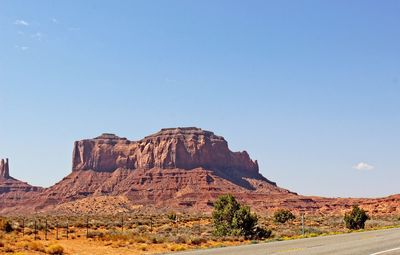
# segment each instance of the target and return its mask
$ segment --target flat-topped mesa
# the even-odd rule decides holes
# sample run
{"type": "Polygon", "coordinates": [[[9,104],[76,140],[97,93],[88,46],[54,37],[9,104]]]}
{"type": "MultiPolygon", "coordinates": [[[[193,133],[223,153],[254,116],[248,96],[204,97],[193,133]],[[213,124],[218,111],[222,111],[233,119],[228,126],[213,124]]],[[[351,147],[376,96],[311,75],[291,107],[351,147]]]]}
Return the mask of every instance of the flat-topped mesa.
{"type": "Polygon", "coordinates": [[[8,179],[10,178],[9,171],[9,165],[8,158],[4,159],[6,160],[2,159],[1,158],[0,165],[0,178],[8,179]]]}
{"type": "Polygon", "coordinates": [[[86,170],[92,170],[104,172],[111,172],[119,168],[128,169],[149,169],[154,168],[169,169],[176,168],[189,170],[199,167],[212,170],[232,170],[245,173],[247,175],[255,175],[259,172],[257,161],[251,160],[247,152],[231,152],[228,147],[228,144],[224,138],[216,135],[212,132],[193,127],[186,128],[167,128],[162,130],[139,141],[130,141],[125,138],[121,138],[112,134],[104,134],[93,139],[84,140],[75,142],[73,156],[73,171],[86,170]]]}

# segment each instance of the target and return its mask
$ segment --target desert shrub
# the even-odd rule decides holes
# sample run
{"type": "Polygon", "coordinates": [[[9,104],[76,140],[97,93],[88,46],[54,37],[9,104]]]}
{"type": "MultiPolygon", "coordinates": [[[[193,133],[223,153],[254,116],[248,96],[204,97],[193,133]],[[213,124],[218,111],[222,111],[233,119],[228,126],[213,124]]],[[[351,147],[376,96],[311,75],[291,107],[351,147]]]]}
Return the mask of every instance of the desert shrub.
{"type": "Polygon", "coordinates": [[[256,239],[265,239],[270,237],[272,233],[272,231],[271,230],[262,228],[257,226],[254,231],[253,237],[256,239]]]}
{"type": "Polygon", "coordinates": [[[201,245],[203,243],[207,243],[207,240],[204,238],[198,237],[196,237],[190,240],[190,244],[195,245],[201,245]]]}
{"type": "Polygon", "coordinates": [[[269,231],[261,232],[261,228],[257,226],[258,222],[258,218],[256,214],[251,213],[250,207],[240,205],[235,198],[231,195],[224,195],[220,196],[214,204],[214,210],[212,214],[214,229],[214,234],[218,236],[243,236],[247,238],[259,238],[260,235],[268,233],[269,231]]]}
{"type": "Polygon", "coordinates": [[[322,229],[321,229],[317,227],[305,227],[304,232],[307,235],[311,237],[315,236],[319,236],[328,233],[322,229]]]}
{"type": "Polygon", "coordinates": [[[146,243],[146,241],[144,237],[140,235],[141,236],[134,236],[133,240],[137,243],[146,243]]]}
{"type": "Polygon", "coordinates": [[[22,240],[17,242],[16,245],[19,248],[26,249],[24,250],[29,250],[30,244],[32,242],[31,240],[27,240],[23,238],[22,240]]]}
{"type": "Polygon", "coordinates": [[[294,220],[295,218],[295,216],[289,210],[281,209],[275,212],[273,217],[275,222],[278,223],[285,223],[290,220],[294,220]]]}
{"type": "Polygon", "coordinates": [[[5,221],[2,227],[2,230],[7,233],[9,233],[13,231],[13,228],[10,222],[9,221],[5,221]]]}
{"type": "Polygon", "coordinates": [[[365,222],[369,219],[370,219],[366,211],[362,209],[357,206],[353,206],[353,208],[351,212],[345,214],[344,219],[345,225],[346,223],[346,228],[354,230],[363,229],[365,228],[365,222]]]}
{"type": "Polygon", "coordinates": [[[147,232],[148,228],[147,226],[142,225],[141,224],[138,228],[139,233],[142,233],[147,232]]]}
{"type": "Polygon", "coordinates": [[[33,251],[45,252],[45,248],[43,244],[39,242],[32,242],[28,244],[28,248],[33,251]]]}
{"type": "Polygon", "coordinates": [[[176,213],[172,212],[171,212],[167,214],[167,218],[172,221],[176,221],[177,217],[176,213]]]}
{"type": "Polygon", "coordinates": [[[57,244],[52,244],[46,249],[46,253],[54,255],[60,255],[64,254],[64,249],[61,245],[57,244]]]}
{"type": "Polygon", "coordinates": [[[105,234],[103,232],[99,231],[89,231],[88,236],[88,238],[103,238],[105,234]]]}
{"type": "Polygon", "coordinates": [[[162,229],[163,231],[169,233],[167,232],[172,232],[173,230],[173,228],[169,226],[167,226],[162,229]]]}
{"type": "Polygon", "coordinates": [[[154,244],[158,244],[163,243],[165,242],[165,238],[164,237],[160,235],[155,235],[157,236],[151,236],[149,240],[150,243],[154,244]]]}
{"type": "Polygon", "coordinates": [[[120,240],[128,240],[132,238],[132,232],[129,231],[125,232],[113,230],[109,231],[108,231],[103,235],[105,236],[101,236],[102,239],[107,240],[115,240],[113,241],[120,240]]]}
{"type": "Polygon", "coordinates": [[[172,240],[171,241],[177,244],[184,244],[186,243],[186,239],[182,236],[175,236],[177,237],[172,237],[172,240]]]}

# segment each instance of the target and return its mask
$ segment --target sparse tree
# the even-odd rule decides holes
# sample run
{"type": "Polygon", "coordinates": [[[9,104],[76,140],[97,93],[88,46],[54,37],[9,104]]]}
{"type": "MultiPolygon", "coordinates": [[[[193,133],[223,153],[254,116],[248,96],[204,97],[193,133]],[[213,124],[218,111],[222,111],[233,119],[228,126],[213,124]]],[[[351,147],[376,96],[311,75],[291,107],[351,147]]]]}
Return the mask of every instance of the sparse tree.
{"type": "Polygon", "coordinates": [[[221,195],[214,204],[213,218],[214,224],[214,233],[219,236],[225,236],[230,235],[239,236],[243,236],[247,238],[256,238],[260,239],[267,238],[271,235],[271,230],[266,230],[258,226],[258,218],[256,214],[251,213],[250,208],[251,207],[239,205],[241,204],[231,195],[221,195]]]}
{"type": "Polygon", "coordinates": [[[357,206],[353,206],[353,208],[351,212],[345,214],[344,219],[345,224],[348,229],[356,230],[365,228],[365,223],[369,218],[369,217],[366,211],[362,209],[357,206]]]}

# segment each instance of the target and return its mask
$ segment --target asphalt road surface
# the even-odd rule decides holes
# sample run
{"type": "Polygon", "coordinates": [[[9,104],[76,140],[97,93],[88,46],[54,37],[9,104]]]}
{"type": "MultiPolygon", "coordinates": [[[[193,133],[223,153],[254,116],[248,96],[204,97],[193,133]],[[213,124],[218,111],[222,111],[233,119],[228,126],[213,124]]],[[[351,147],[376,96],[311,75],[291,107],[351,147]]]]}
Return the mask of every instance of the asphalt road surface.
{"type": "Polygon", "coordinates": [[[175,253],[177,255],[400,255],[400,228],[395,229],[381,230],[347,234],[301,239],[286,241],[282,241],[242,246],[218,248],[175,253]]]}

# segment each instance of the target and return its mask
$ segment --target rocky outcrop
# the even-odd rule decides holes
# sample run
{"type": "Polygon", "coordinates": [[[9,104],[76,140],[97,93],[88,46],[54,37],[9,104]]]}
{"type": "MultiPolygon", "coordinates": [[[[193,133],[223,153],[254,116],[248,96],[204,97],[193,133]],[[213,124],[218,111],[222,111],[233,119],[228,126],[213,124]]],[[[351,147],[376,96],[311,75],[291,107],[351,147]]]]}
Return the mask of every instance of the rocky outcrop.
{"type": "MultiPolygon", "coordinates": [[[[73,156],[72,173],[55,185],[44,191],[41,197],[46,199],[39,208],[65,208],[57,206],[61,203],[72,204],[79,206],[90,198],[109,196],[114,197],[126,197],[133,207],[140,207],[146,210],[150,207],[167,210],[193,210],[210,211],[214,200],[220,195],[228,193],[232,194],[245,203],[253,207],[257,211],[264,212],[272,211],[278,208],[286,208],[296,211],[301,211],[331,213],[340,213],[355,204],[360,204],[379,213],[387,213],[386,209],[381,206],[382,199],[336,199],[300,196],[277,186],[259,173],[258,163],[250,158],[247,152],[230,152],[226,139],[211,132],[192,127],[188,128],[168,128],[146,137],[138,141],[131,141],[126,138],[106,133],[92,139],[87,139],[75,142],[73,156]],[[72,201],[83,201],[76,203],[72,201]]],[[[390,201],[390,207],[393,213],[393,205],[400,205],[400,198],[390,201]]]]}
{"type": "Polygon", "coordinates": [[[43,188],[30,185],[27,183],[16,179],[10,176],[9,171],[9,163],[8,159],[1,159],[0,164],[0,195],[2,194],[9,193],[13,193],[18,192],[16,193],[35,191],[39,191],[43,190],[43,188]]]}
{"type": "Polygon", "coordinates": [[[35,187],[10,177],[8,160],[0,160],[0,213],[48,212],[69,213],[73,212],[110,213],[121,211],[125,212],[139,208],[146,211],[159,212],[173,210],[210,212],[216,198],[223,194],[232,194],[242,202],[249,205],[256,211],[263,213],[270,213],[279,208],[286,208],[296,212],[304,211],[309,213],[340,214],[357,204],[375,214],[400,214],[400,196],[372,199],[355,199],[310,197],[302,196],[279,187],[260,174],[258,164],[250,158],[247,152],[230,152],[226,139],[211,132],[191,127],[189,128],[168,128],[135,142],[109,133],[94,138],[75,142],[73,154],[72,172],[53,186],[45,189],[35,187]],[[108,206],[98,206],[108,202],[108,206]]]}
{"type": "Polygon", "coordinates": [[[7,179],[10,177],[9,174],[9,165],[8,158],[6,159],[1,159],[0,164],[0,178],[7,179]]]}
{"type": "MultiPolygon", "coordinates": [[[[138,141],[133,141],[111,134],[103,134],[95,138],[78,141],[74,143],[72,166],[72,173],[51,187],[32,195],[27,203],[22,206],[26,210],[41,211],[63,203],[67,203],[88,197],[107,196],[121,196],[126,197],[135,205],[146,207],[150,205],[160,208],[197,208],[206,210],[212,206],[211,201],[219,195],[227,193],[238,194],[245,194],[249,192],[258,192],[267,194],[271,196],[282,194],[293,194],[288,191],[278,187],[259,173],[258,163],[250,158],[247,152],[233,152],[229,150],[227,141],[222,137],[198,128],[168,128],[146,137],[138,141]]],[[[27,190],[32,186],[25,186],[27,190]]]]}
{"type": "Polygon", "coordinates": [[[279,188],[272,182],[263,177],[259,172],[258,163],[250,158],[247,152],[233,152],[229,150],[227,141],[222,137],[216,135],[212,132],[192,127],[187,128],[168,128],[146,137],[138,141],[133,141],[106,133],[92,139],[87,139],[75,142],[73,154],[72,173],[43,193],[42,197],[46,198],[45,205],[71,201],[91,196],[127,196],[132,202],[142,205],[163,205],[172,206],[172,200],[175,204],[205,206],[209,200],[217,196],[229,192],[235,194],[250,192],[264,192],[270,195],[277,194],[290,194],[287,190],[279,188]]]}
{"type": "Polygon", "coordinates": [[[30,200],[37,195],[39,195],[44,189],[40,187],[33,186],[25,182],[16,179],[10,176],[9,171],[9,163],[8,159],[4,160],[2,159],[0,162],[0,212],[4,211],[17,212],[22,212],[26,210],[25,206],[30,204],[32,202],[30,200]]]}
{"type": "Polygon", "coordinates": [[[141,140],[137,141],[130,141],[125,138],[121,138],[113,134],[104,134],[93,139],[89,139],[75,142],[73,156],[73,171],[88,170],[92,170],[100,172],[111,172],[117,169],[150,169],[154,168],[167,169],[173,169],[175,168],[188,170],[200,167],[206,169],[223,171],[227,172],[232,171],[248,176],[259,177],[259,169],[257,161],[251,160],[247,152],[230,152],[227,141],[222,137],[216,135],[212,132],[192,127],[187,128],[173,128],[163,129],[158,133],[148,136],[141,140]]]}

